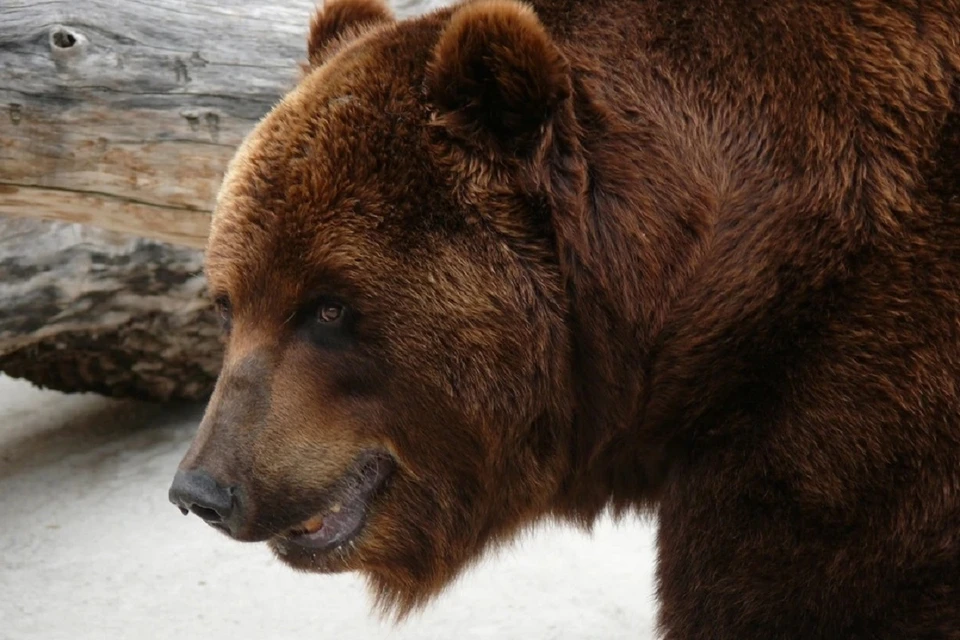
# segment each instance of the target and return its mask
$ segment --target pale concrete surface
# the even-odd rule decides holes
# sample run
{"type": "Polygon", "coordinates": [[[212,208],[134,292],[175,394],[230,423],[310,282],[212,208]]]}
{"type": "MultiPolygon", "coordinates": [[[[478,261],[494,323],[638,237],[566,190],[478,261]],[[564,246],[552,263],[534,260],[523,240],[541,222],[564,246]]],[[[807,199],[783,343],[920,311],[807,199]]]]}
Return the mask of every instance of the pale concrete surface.
{"type": "Polygon", "coordinates": [[[187,447],[202,410],[197,407],[164,407],[40,391],[26,384],[0,377],[0,636],[3,640],[220,639],[479,639],[654,638],[653,528],[636,522],[601,522],[592,536],[568,528],[546,527],[481,563],[423,613],[396,627],[372,616],[362,580],[352,575],[330,576],[300,575],[277,563],[263,546],[230,542],[194,517],[183,517],[165,498],[175,467],[187,447]]]}

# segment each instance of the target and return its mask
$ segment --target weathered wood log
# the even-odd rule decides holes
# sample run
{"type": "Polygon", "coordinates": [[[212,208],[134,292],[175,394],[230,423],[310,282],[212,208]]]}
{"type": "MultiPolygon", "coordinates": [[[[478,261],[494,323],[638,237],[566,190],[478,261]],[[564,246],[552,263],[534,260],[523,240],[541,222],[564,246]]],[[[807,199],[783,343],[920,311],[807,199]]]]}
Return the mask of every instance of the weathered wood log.
{"type": "Polygon", "coordinates": [[[218,371],[221,357],[218,325],[204,294],[200,251],[128,236],[83,225],[24,219],[8,219],[0,223],[0,371],[48,387],[66,391],[93,391],[109,395],[157,399],[200,399],[209,393],[218,371]]]}
{"type": "MultiPolygon", "coordinates": [[[[244,135],[296,81],[314,0],[220,0],[216,2],[173,0],[7,0],[0,3],[0,370],[56,389],[158,398],[199,398],[209,392],[219,364],[219,342],[199,272],[210,210],[227,162],[244,135]]],[[[399,16],[422,11],[443,0],[410,0],[393,4],[399,16]]]]}

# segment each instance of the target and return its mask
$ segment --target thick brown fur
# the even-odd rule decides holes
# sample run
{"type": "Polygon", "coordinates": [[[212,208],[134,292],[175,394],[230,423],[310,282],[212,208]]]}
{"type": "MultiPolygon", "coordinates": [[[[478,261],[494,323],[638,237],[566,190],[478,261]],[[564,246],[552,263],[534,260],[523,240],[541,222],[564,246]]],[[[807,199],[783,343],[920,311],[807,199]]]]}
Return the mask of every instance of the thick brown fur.
{"type": "MultiPolygon", "coordinates": [[[[237,539],[270,541],[285,562],[304,570],[365,572],[382,605],[402,613],[423,604],[490,546],[545,517],[590,524],[607,508],[658,514],[660,625],[668,640],[742,640],[778,638],[960,638],[960,2],[640,0],[481,0],[405,21],[353,19],[341,34],[321,12],[310,35],[312,70],[247,139],[228,171],[213,222],[206,265],[211,290],[229,312],[230,332],[223,374],[183,469],[204,468],[242,491],[245,519],[237,539]],[[361,451],[387,451],[398,466],[351,547],[318,556],[289,545],[283,533],[315,512],[361,451]],[[317,298],[344,301],[354,320],[335,343],[312,340],[310,315],[317,298]]],[[[371,2],[340,0],[331,6],[360,15],[371,2]]]]}

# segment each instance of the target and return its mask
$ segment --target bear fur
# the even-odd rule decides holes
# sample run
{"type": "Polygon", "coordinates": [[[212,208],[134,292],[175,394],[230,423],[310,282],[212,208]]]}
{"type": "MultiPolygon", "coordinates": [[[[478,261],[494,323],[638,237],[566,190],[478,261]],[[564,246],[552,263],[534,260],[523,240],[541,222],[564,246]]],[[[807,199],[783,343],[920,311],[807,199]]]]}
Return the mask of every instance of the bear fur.
{"type": "Polygon", "coordinates": [[[332,0],[313,18],[303,79],[246,139],[227,172],[211,228],[205,269],[228,333],[224,369],[182,471],[201,471],[229,491],[233,507],[218,526],[238,540],[267,541],[281,559],[297,569],[365,573],[382,607],[404,613],[425,603],[492,545],[547,517],[589,526],[605,509],[655,514],[659,521],[657,577],[661,632],[669,640],[960,638],[960,1],[800,0],[477,0],[397,23],[380,0],[332,0]],[[343,527],[344,542],[321,552],[305,543],[325,527],[343,527]]]}

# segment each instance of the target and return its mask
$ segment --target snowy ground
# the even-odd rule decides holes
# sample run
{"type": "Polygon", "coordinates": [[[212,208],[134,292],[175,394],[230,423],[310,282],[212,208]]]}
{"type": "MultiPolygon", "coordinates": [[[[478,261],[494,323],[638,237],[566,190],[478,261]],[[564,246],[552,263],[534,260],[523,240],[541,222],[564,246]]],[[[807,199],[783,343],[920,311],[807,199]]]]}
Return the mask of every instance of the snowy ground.
{"type": "Polygon", "coordinates": [[[592,536],[571,529],[544,528],[472,570],[430,608],[396,628],[372,616],[362,582],[354,576],[312,576],[296,574],[275,561],[263,546],[232,543],[193,517],[185,518],[167,502],[166,492],[174,470],[191,437],[202,410],[198,407],[163,407],[84,396],[64,396],[0,377],[0,639],[230,639],[332,638],[357,640],[653,638],[654,609],[653,600],[653,528],[633,521],[617,525],[603,520],[592,536]]]}

